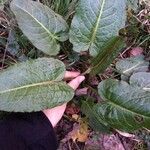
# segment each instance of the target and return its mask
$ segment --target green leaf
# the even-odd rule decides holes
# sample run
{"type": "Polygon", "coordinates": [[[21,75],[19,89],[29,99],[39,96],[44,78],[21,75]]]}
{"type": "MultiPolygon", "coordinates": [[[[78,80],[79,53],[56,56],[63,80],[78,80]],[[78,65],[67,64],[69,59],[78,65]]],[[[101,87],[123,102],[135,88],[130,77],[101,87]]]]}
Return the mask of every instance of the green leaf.
{"type": "Polygon", "coordinates": [[[95,1],[91,0],[79,0],[79,2],[78,6],[76,10],[76,13],[72,21],[70,33],[70,40],[72,44],[73,42],[73,49],[78,52],[85,51],[89,50],[89,51],[92,56],[96,56],[100,51],[101,53],[101,49],[108,39],[112,37],[113,36],[117,36],[120,28],[124,27],[125,23],[125,14],[126,16],[125,7],[126,7],[125,0],[99,0],[95,1]]]}
{"type": "Polygon", "coordinates": [[[55,59],[49,58],[38,58],[40,59],[25,62],[23,63],[17,64],[0,73],[0,110],[2,111],[15,112],[26,112],[39,111],[47,108],[51,108],[62,104],[67,102],[72,99],[72,98],[74,94],[73,89],[69,87],[66,83],[62,81],[65,72],[65,68],[64,64],[60,61],[55,59]]]}
{"type": "Polygon", "coordinates": [[[124,74],[128,76],[132,76],[130,75],[133,74],[133,72],[143,72],[148,70],[149,62],[144,60],[144,56],[142,54],[141,56],[126,58],[127,59],[122,59],[116,63],[116,68],[119,72],[124,74]]]}
{"type": "Polygon", "coordinates": [[[130,78],[130,84],[132,84],[132,85],[140,87],[145,90],[150,92],[150,73],[148,72],[140,72],[133,74],[130,78]]]}
{"type": "Polygon", "coordinates": [[[138,87],[134,87],[123,81],[119,81],[110,79],[103,81],[99,84],[98,90],[100,95],[103,100],[105,100],[105,103],[101,104],[97,104],[94,109],[102,120],[108,123],[113,128],[125,131],[131,131],[136,130],[143,127],[150,129],[150,92],[144,90],[138,87]]]}
{"type": "Polygon", "coordinates": [[[109,40],[101,50],[98,55],[94,58],[93,59],[91,62],[91,74],[94,75],[98,74],[99,73],[103,73],[106,68],[107,70],[107,68],[114,60],[122,49],[125,44],[123,38],[122,38],[118,36],[119,37],[114,37],[109,40]]]}
{"type": "Polygon", "coordinates": [[[82,104],[81,109],[83,113],[87,116],[89,120],[89,124],[93,130],[103,132],[109,132],[109,128],[107,123],[102,121],[101,119],[97,114],[97,113],[93,108],[95,104],[93,103],[91,99],[87,101],[82,101],[82,104]]]}
{"type": "Polygon", "coordinates": [[[64,19],[59,15],[49,8],[38,2],[36,2],[29,0],[24,0],[26,1],[20,0],[13,0],[11,4],[11,9],[14,13],[15,15],[20,28],[32,43],[32,44],[40,50],[49,55],[55,55],[59,52],[60,48],[60,46],[57,41],[64,41],[68,39],[68,26],[64,19]]]}

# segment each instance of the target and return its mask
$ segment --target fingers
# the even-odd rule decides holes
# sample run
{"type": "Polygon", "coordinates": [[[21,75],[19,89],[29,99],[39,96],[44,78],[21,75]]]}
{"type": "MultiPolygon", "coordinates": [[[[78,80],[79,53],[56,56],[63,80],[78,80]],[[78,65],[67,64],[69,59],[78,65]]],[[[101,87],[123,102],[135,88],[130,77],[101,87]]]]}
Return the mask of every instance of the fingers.
{"type": "Polygon", "coordinates": [[[85,80],[85,77],[83,76],[79,76],[77,77],[68,83],[69,86],[72,87],[75,91],[81,83],[81,82],[85,80]]]}
{"type": "Polygon", "coordinates": [[[67,79],[75,78],[80,75],[80,72],[72,71],[66,71],[65,76],[64,78],[67,79]]]}
{"type": "MultiPolygon", "coordinates": [[[[65,111],[66,107],[67,104],[64,104],[62,105],[51,109],[43,110],[43,112],[47,117],[51,123],[54,128],[56,125],[62,117],[65,111]]],[[[74,89],[75,91],[81,83],[85,78],[84,76],[77,76],[81,73],[77,72],[67,72],[66,74],[67,78],[70,77],[68,78],[76,77],[76,78],[69,82],[68,85],[74,89]]]]}

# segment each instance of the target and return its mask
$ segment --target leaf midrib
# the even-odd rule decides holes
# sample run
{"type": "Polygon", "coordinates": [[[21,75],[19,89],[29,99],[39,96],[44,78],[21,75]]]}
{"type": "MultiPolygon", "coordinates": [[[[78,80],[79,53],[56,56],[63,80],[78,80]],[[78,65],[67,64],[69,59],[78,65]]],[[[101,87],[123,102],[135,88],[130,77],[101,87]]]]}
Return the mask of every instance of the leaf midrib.
{"type": "Polygon", "coordinates": [[[94,42],[97,32],[99,25],[99,23],[101,19],[104,7],[105,3],[106,0],[103,0],[102,3],[101,8],[99,12],[99,14],[96,21],[96,24],[92,32],[93,32],[90,42],[90,46],[91,48],[91,44],[94,43],[94,42]]]}
{"type": "Polygon", "coordinates": [[[98,67],[102,64],[103,64],[103,63],[106,59],[108,55],[112,54],[112,53],[114,50],[114,48],[118,49],[116,48],[118,44],[119,42],[120,44],[120,39],[113,45],[114,46],[110,48],[109,46],[110,49],[109,53],[105,53],[105,50],[104,53],[103,52],[100,56],[96,56],[100,58],[101,58],[99,62],[95,65],[93,64],[92,70],[93,69],[94,69],[98,67]]]}
{"type": "Polygon", "coordinates": [[[137,64],[130,68],[123,71],[123,73],[127,73],[138,67],[143,64],[144,64],[144,61],[138,63],[137,64]]]}
{"type": "Polygon", "coordinates": [[[133,113],[137,115],[145,118],[149,118],[150,120],[150,116],[145,116],[134,111],[132,111],[128,109],[125,107],[123,107],[113,102],[108,100],[109,101],[108,104],[113,105],[111,106],[117,107],[124,111],[127,111],[133,114],[133,113]]]}
{"type": "Polygon", "coordinates": [[[33,87],[45,85],[49,85],[57,81],[44,81],[46,82],[42,82],[31,84],[26,85],[14,88],[1,91],[0,90],[0,94],[2,94],[10,92],[19,90],[24,89],[30,88],[33,87]]]}
{"type": "Polygon", "coordinates": [[[16,4],[14,4],[14,5],[26,13],[34,19],[45,31],[49,34],[52,39],[59,39],[51,33],[43,24],[39,21],[30,13],[29,12],[18,5],[16,4]]]}

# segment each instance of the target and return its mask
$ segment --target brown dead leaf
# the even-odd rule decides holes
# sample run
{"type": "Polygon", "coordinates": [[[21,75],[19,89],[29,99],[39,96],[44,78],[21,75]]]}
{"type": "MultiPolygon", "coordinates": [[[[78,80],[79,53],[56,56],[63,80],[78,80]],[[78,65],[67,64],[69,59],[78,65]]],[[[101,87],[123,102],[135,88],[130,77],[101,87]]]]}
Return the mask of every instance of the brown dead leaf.
{"type": "Polygon", "coordinates": [[[72,129],[74,130],[72,133],[72,137],[71,137],[74,142],[76,141],[81,142],[86,142],[86,141],[88,138],[89,133],[88,126],[87,124],[83,123],[82,124],[78,124],[76,129],[72,129]]]}
{"type": "Polygon", "coordinates": [[[73,114],[72,117],[75,121],[78,121],[79,117],[80,119],[79,115],[75,114],[73,114]]]}
{"type": "Polygon", "coordinates": [[[75,123],[73,127],[73,130],[68,134],[68,138],[69,136],[71,140],[72,139],[75,143],[75,141],[82,142],[86,142],[87,138],[88,140],[89,131],[90,133],[87,121],[83,118],[80,118],[79,116],[75,116],[75,117],[79,117],[78,118],[78,123],[75,123]]]}

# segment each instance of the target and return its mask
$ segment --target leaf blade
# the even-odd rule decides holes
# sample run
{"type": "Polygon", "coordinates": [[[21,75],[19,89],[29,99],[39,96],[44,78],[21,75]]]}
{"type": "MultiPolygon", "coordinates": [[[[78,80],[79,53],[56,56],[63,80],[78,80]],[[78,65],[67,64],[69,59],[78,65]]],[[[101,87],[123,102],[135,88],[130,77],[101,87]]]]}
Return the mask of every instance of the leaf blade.
{"type": "Polygon", "coordinates": [[[104,43],[111,37],[113,36],[117,36],[118,34],[119,29],[123,27],[125,22],[125,1],[123,0],[119,1],[109,0],[99,0],[94,3],[93,4],[93,0],[80,0],[74,17],[71,25],[70,36],[70,40],[74,47],[74,50],[78,52],[85,51],[89,50],[91,55],[96,57],[97,53],[99,53],[101,48],[102,48],[104,43]]]}
{"type": "Polygon", "coordinates": [[[73,89],[68,86],[65,82],[61,81],[63,79],[65,71],[65,67],[63,63],[58,60],[57,60],[50,58],[43,58],[33,61],[28,61],[24,63],[21,63],[11,67],[0,74],[0,110],[13,112],[24,112],[39,111],[47,108],[51,108],[62,104],[72,99],[73,95],[73,89]]]}
{"type": "Polygon", "coordinates": [[[150,92],[145,91],[135,87],[131,86],[125,82],[121,81],[122,82],[115,80],[109,79],[104,81],[99,84],[99,93],[102,98],[106,101],[104,104],[98,104],[95,108],[100,116],[101,118],[102,116],[104,121],[105,121],[111,126],[116,129],[122,130],[125,131],[133,131],[143,127],[145,127],[149,129],[150,117],[150,107],[149,109],[150,102],[149,100],[150,96],[150,92]]]}
{"type": "Polygon", "coordinates": [[[82,104],[81,109],[83,113],[87,116],[89,120],[89,124],[92,128],[93,130],[103,132],[109,132],[109,128],[107,123],[102,121],[101,119],[97,114],[97,112],[93,109],[94,105],[94,104],[91,100],[90,98],[88,101],[83,101],[82,104]]]}
{"type": "Polygon", "coordinates": [[[150,73],[148,72],[140,72],[133,74],[130,78],[130,84],[136,86],[141,87],[143,90],[150,91],[150,73]]]}
{"type": "Polygon", "coordinates": [[[129,76],[134,72],[141,72],[146,71],[148,70],[149,62],[144,60],[144,56],[142,55],[141,55],[137,57],[132,57],[124,59],[122,59],[116,63],[116,69],[121,73],[125,74],[129,76]]]}
{"type": "Polygon", "coordinates": [[[118,36],[119,37],[115,37],[111,38],[101,50],[101,52],[94,58],[93,59],[91,62],[92,63],[91,70],[91,74],[94,75],[98,74],[99,73],[103,73],[104,70],[107,69],[107,68],[113,61],[117,56],[122,49],[125,44],[123,38],[122,38],[118,36]]]}
{"type": "Polygon", "coordinates": [[[32,44],[40,50],[49,55],[55,55],[59,52],[60,48],[60,46],[58,43],[58,41],[64,41],[68,39],[68,26],[64,19],[59,15],[55,13],[49,8],[38,2],[27,0],[28,1],[14,0],[11,3],[11,9],[14,13],[15,15],[20,28],[23,32],[28,38],[32,43],[32,44]]]}

